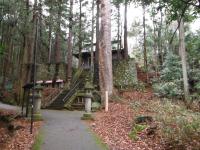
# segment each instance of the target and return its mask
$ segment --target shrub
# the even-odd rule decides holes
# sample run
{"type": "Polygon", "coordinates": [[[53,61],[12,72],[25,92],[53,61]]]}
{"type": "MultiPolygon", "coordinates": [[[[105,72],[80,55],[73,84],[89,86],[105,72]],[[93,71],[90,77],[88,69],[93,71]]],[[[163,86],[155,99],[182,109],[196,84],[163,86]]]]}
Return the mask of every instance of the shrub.
{"type": "Polygon", "coordinates": [[[115,86],[122,89],[126,89],[132,87],[137,84],[137,72],[135,64],[135,61],[132,59],[128,60],[129,61],[125,60],[121,60],[117,62],[114,62],[113,65],[113,70],[114,84],[115,86]]]}
{"type": "Polygon", "coordinates": [[[161,130],[162,136],[165,140],[168,145],[169,146],[173,149],[186,149],[189,147],[193,147],[191,148],[195,149],[200,142],[200,114],[195,112],[189,111],[183,107],[176,105],[175,105],[168,101],[167,100],[164,104],[160,105],[157,112],[158,112],[157,119],[161,124],[161,130]]]}
{"type": "Polygon", "coordinates": [[[145,125],[135,124],[132,129],[130,133],[129,132],[129,137],[134,140],[137,140],[137,134],[142,131],[146,128],[147,128],[147,125],[145,125]]]}
{"type": "Polygon", "coordinates": [[[182,74],[181,64],[179,56],[175,55],[176,54],[169,53],[167,56],[163,65],[163,69],[161,71],[160,79],[156,81],[155,80],[153,86],[154,92],[159,96],[170,97],[178,97],[183,95],[182,74]]]}

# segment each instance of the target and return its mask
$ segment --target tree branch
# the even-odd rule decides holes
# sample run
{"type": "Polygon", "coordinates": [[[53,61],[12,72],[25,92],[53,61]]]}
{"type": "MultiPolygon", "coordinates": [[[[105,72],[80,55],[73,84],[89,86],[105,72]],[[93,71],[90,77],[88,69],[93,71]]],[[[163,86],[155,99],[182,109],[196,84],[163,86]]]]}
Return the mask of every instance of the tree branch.
{"type": "Polygon", "coordinates": [[[193,6],[198,8],[199,10],[200,6],[200,0],[198,0],[199,4],[199,5],[196,4],[191,2],[191,0],[187,1],[183,0],[180,0],[185,3],[193,6]]]}
{"type": "Polygon", "coordinates": [[[170,45],[172,43],[175,35],[180,26],[181,19],[183,18],[185,13],[188,6],[187,3],[184,8],[178,21],[178,25],[172,36],[170,40],[170,45]]]}

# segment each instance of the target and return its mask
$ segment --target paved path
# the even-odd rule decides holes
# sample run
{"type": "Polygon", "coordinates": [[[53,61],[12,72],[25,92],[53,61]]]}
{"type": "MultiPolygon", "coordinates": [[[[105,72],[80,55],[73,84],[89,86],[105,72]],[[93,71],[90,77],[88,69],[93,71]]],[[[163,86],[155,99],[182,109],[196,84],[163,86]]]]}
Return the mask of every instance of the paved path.
{"type": "Polygon", "coordinates": [[[0,102],[0,109],[5,109],[9,110],[20,111],[20,107],[16,106],[8,105],[9,104],[4,104],[0,102]]]}
{"type": "Polygon", "coordinates": [[[44,120],[44,125],[42,129],[42,132],[44,132],[44,142],[42,146],[41,150],[103,150],[103,148],[101,148],[101,146],[96,143],[94,138],[91,134],[87,126],[84,122],[80,120],[80,116],[81,117],[83,112],[75,111],[68,111],[46,110],[42,110],[42,112],[44,120]]]}

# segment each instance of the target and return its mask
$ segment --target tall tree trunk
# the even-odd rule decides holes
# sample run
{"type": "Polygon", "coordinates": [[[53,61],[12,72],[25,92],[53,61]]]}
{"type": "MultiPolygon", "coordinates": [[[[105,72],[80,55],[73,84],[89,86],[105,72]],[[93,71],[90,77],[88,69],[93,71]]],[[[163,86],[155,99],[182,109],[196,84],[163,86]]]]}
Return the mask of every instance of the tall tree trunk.
{"type": "Polygon", "coordinates": [[[2,88],[4,89],[6,84],[6,80],[9,75],[11,60],[10,58],[12,49],[12,37],[13,27],[9,26],[7,26],[7,34],[5,38],[4,44],[5,44],[6,53],[4,54],[4,58],[3,73],[3,77],[2,88]]]}
{"type": "Polygon", "coordinates": [[[93,81],[94,71],[94,52],[93,48],[94,50],[93,46],[94,47],[93,43],[94,37],[94,2],[95,4],[94,0],[92,0],[92,24],[91,28],[92,26],[91,39],[91,66],[90,64],[91,68],[91,81],[93,81]]]}
{"type": "MultiPolygon", "coordinates": [[[[19,89],[19,98],[21,98],[21,94],[23,90],[22,88],[24,84],[28,82],[25,77],[26,73],[27,74],[26,72],[28,72],[27,67],[29,65],[25,64],[27,63],[27,58],[25,60],[25,57],[27,57],[27,48],[28,37],[29,33],[27,32],[28,28],[29,16],[29,0],[25,0],[27,1],[24,1],[25,9],[26,7],[25,12],[25,18],[23,24],[23,41],[22,39],[21,49],[19,55],[19,84],[18,84],[20,88],[19,89]]],[[[25,99],[29,98],[28,97],[27,95],[25,99]]]]}
{"type": "Polygon", "coordinates": [[[36,74],[36,64],[35,66],[36,60],[36,50],[38,47],[38,12],[37,14],[38,6],[38,1],[36,0],[34,0],[34,4],[33,17],[33,26],[32,39],[32,43],[31,45],[32,49],[31,56],[32,58],[31,62],[32,60],[31,64],[32,68],[31,66],[31,81],[32,83],[35,82],[36,74]]]}
{"type": "Polygon", "coordinates": [[[182,67],[183,78],[184,88],[184,96],[185,100],[187,100],[189,95],[188,77],[187,72],[187,68],[186,57],[185,42],[184,28],[184,24],[183,19],[181,19],[179,29],[179,52],[181,57],[182,67]]]}
{"type": "MultiPolygon", "coordinates": [[[[26,36],[25,46],[24,57],[24,61],[26,65],[25,74],[24,72],[25,77],[24,81],[26,82],[24,83],[28,83],[33,81],[32,77],[33,65],[33,54],[35,38],[35,32],[36,12],[37,0],[35,0],[34,4],[33,13],[33,17],[31,25],[30,23],[31,29],[31,31],[27,31],[26,36]]],[[[29,0],[27,0],[27,13],[26,11],[27,15],[27,20],[28,22],[29,10],[29,0]]],[[[28,29],[28,25],[26,22],[26,29],[28,29]]]]}
{"type": "Polygon", "coordinates": [[[43,29],[42,22],[42,10],[43,12],[42,8],[43,10],[42,5],[42,0],[39,0],[38,9],[39,9],[38,12],[38,41],[40,41],[38,44],[38,49],[41,51],[38,51],[38,55],[39,54],[37,59],[39,63],[44,63],[43,59],[42,58],[43,55],[41,54],[43,54],[42,49],[42,43],[43,37],[42,39],[43,34],[42,36],[42,29],[43,31],[42,27],[43,29]]]}
{"type": "Polygon", "coordinates": [[[118,15],[117,16],[117,27],[118,25],[117,30],[117,53],[118,59],[121,59],[121,55],[120,42],[121,44],[120,35],[120,4],[117,4],[117,11],[118,15]]]}
{"type": "Polygon", "coordinates": [[[95,75],[94,80],[94,84],[97,85],[98,89],[99,87],[99,63],[98,65],[99,61],[99,23],[100,9],[100,5],[99,7],[100,3],[100,0],[96,0],[97,11],[96,16],[96,47],[95,54],[94,69],[94,77],[95,75]]]}
{"type": "Polygon", "coordinates": [[[163,62],[164,57],[163,59],[163,57],[164,53],[163,55],[162,44],[162,31],[163,17],[161,6],[161,1],[159,0],[159,4],[160,10],[159,8],[160,16],[160,21],[158,33],[158,57],[160,66],[162,66],[163,62]]]}
{"type": "Polygon", "coordinates": [[[108,91],[108,94],[111,95],[113,91],[113,85],[112,66],[112,61],[111,36],[111,5],[109,0],[101,0],[101,26],[100,35],[99,60],[99,79],[102,101],[102,103],[105,99],[105,91],[108,91]]]}
{"type": "Polygon", "coordinates": [[[48,72],[50,72],[51,60],[52,46],[52,11],[53,7],[52,9],[53,5],[51,0],[50,2],[50,7],[49,12],[50,14],[49,19],[50,17],[49,22],[49,28],[48,41],[49,39],[48,44],[48,72]]]}
{"type": "Polygon", "coordinates": [[[127,7],[128,3],[127,5],[128,1],[127,3],[128,0],[125,0],[125,5],[124,20],[124,55],[125,59],[128,59],[128,48],[127,33],[127,7]]]}
{"type": "Polygon", "coordinates": [[[80,13],[79,18],[79,64],[78,62],[79,69],[81,67],[82,63],[82,0],[79,0],[79,15],[80,13]]]}
{"type": "Polygon", "coordinates": [[[158,63],[157,48],[157,44],[156,40],[157,42],[156,37],[157,37],[156,34],[156,29],[155,20],[155,16],[153,16],[152,20],[153,18],[153,37],[154,41],[153,46],[154,47],[153,54],[153,60],[156,74],[156,78],[158,74],[158,63]]]}
{"type": "Polygon", "coordinates": [[[73,0],[70,0],[70,10],[69,25],[69,29],[68,44],[68,48],[67,63],[67,78],[68,84],[69,86],[71,81],[72,75],[72,33],[73,17],[73,0]]]}
{"type": "Polygon", "coordinates": [[[146,77],[148,83],[148,71],[147,56],[146,41],[146,25],[145,20],[146,14],[145,13],[146,9],[145,11],[145,5],[143,1],[143,31],[144,29],[143,34],[143,38],[144,42],[143,40],[143,46],[144,60],[144,66],[146,73],[147,76],[146,77]]]}
{"type": "Polygon", "coordinates": [[[52,86],[55,87],[56,80],[57,80],[59,75],[59,71],[61,59],[61,10],[62,12],[61,8],[61,4],[62,0],[59,0],[58,7],[58,17],[56,37],[55,46],[55,71],[53,79],[52,86]]]}

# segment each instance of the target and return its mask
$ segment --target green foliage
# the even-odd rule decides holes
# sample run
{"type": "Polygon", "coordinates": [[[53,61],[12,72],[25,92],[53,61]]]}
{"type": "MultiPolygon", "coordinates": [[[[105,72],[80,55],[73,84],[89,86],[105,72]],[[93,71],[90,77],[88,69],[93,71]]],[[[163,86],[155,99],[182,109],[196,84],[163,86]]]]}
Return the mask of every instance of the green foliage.
{"type": "Polygon", "coordinates": [[[0,55],[1,57],[4,53],[5,47],[4,45],[0,45],[0,55]]]}
{"type": "Polygon", "coordinates": [[[192,93],[193,92],[195,92],[200,93],[200,70],[199,72],[200,54],[199,52],[200,48],[200,39],[199,41],[200,32],[195,33],[197,34],[191,33],[189,33],[186,37],[186,46],[188,53],[188,62],[190,67],[189,74],[189,80],[192,93]]]}
{"type": "Polygon", "coordinates": [[[172,53],[169,53],[166,57],[165,61],[163,65],[163,69],[161,71],[160,79],[154,82],[153,88],[155,93],[159,96],[172,97],[180,96],[183,94],[182,85],[182,71],[181,67],[180,58],[176,55],[172,53]]]}
{"type": "Polygon", "coordinates": [[[137,73],[135,65],[135,61],[133,59],[127,60],[129,61],[125,60],[122,60],[118,62],[114,62],[113,66],[113,70],[114,84],[116,87],[126,89],[130,87],[135,87],[133,86],[137,84],[137,73]]]}
{"type": "Polygon", "coordinates": [[[129,132],[129,137],[133,140],[137,140],[137,134],[142,131],[148,126],[146,125],[135,124],[132,129],[130,133],[129,132]]]}
{"type": "Polygon", "coordinates": [[[189,3],[178,0],[173,0],[169,1],[164,1],[164,5],[166,9],[166,10],[168,13],[168,21],[170,22],[175,20],[179,20],[181,17],[184,18],[184,21],[189,22],[190,22],[196,18],[197,16],[194,10],[194,9],[191,8],[192,5],[189,5],[189,3]]]}
{"type": "MultiPolygon", "coordinates": [[[[50,65],[50,70],[48,70],[48,67],[46,65],[42,64],[40,64],[37,70],[37,80],[51,80],[53,77],[55,71],[55,67],[54,63],[53,65],[50,65]]],[[[66,68],[65,64],[61,63],[60,65],[59,74],[59,78],[64,79],[65,79],[65,69],[66,71],[65,66],[66,68]]]]}
{"type": "Polygon", "coordinates": [[[189,111],[183,107],[179,105],[176,105],[170,102],[171,101],[166,101],[165,103],[158,106],[157,107],[157,114],[158,112],[157,119],[160,123],[161,121],[161,132],[163,137],[170,146],[172,146],[172,149],[180,149],[178,148],[186,149],[186,146],[189,145],[193,148],[192,149],[196,147],[198,145],[191,144],[196,142],[198,143],[200,139],[200,114],[189,111]]]}

